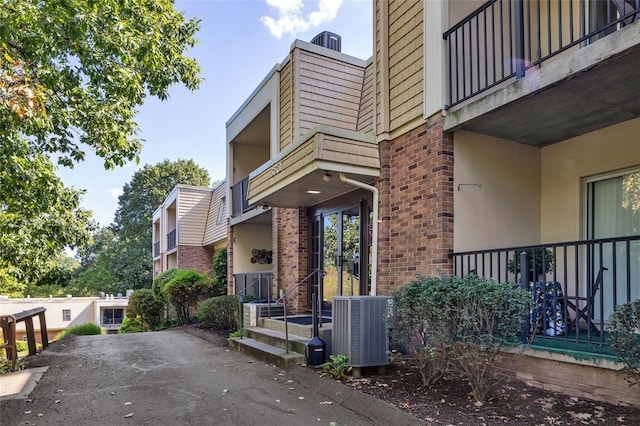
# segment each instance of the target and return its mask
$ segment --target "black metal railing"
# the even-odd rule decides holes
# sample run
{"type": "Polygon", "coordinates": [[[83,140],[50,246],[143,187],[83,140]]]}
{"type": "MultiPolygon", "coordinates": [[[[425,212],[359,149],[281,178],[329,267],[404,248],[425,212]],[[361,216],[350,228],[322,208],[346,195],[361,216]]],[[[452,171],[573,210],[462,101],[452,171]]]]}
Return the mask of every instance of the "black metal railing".
{"type": "Polygon", "coordinates": [[[593,344],[603,346],[607,345],[606,334],[611,313],[621,304],[640,298],[640,235],[626,237],[597,239],[452,253],[454,275],[461,277],[474,274],[502,282],[518,283],[521,287],[530,289],[535,299],[533,310],[539,315],[530,330],[540,339],[559,339],[572,342],[593,344]]]}
{"type": "Polygon", "coordinates": [[[175,228],[172,232],[171,230],[167,235],[167,250],[171,250],[175,248],[176,246],[177,241],[176,236],[176,231],[175,228]]]}
{"type": "Polygon", "coordinates": [[[241,294],[245,296],[253,296],[260,300],[272,300],[272,290],[273,274],[270,270],[265,272],[256,272],[250,273],[234,274],[234,282],[236,294],[241,294]]]}
{"type": "MultiPolygon", "coordinates": [[[[308,282],[313,276],[317,276],[320,281],[322,281],[321,277],[325,277],[326,272],[318,269],[313,271],[279,297],[276,302],[283,304],[284,319],[285,327],[285,341],[286,353],[289,354],[289,341],[287,311],[287,297],[300,286],[308,282]]],[[[322,324],[322,297],[317,297],[317,302],[319,306],[313,308],[314,315],[319,311],[318,324],[321,328],[322,324]]]]}
{"type": "Polygon", "coordinates": [[[160,256],[160,241],[158,241],[153,243],[153,256],[156,257],[160,256]]]}
{"type": "Polygon", "coordinates": [[[235,184],[231,186],[232,202],[232,217],[239,215],[255,208],[256,206],[248,203],[247,195],[249,183],[249,176],[247,175],[235,184]]]}
{"type": "Polygon", "coordinates": [[[448,69],[447,100],[446,110],[514,77],[521,79],[529,69],[539,66],[543,62],[577,45],[590,43],[640,19],[640,0],[566,0],[562,1],[540,0],[489,0],[442,35],[445,41],[445,64],[448,69]]]}

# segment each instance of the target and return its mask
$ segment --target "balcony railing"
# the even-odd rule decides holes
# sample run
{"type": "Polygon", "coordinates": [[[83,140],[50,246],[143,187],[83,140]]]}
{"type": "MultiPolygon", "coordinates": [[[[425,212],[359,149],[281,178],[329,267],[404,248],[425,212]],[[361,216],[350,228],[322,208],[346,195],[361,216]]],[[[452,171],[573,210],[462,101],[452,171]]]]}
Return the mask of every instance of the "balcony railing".
{"type": "Polygon", "coordinates": [[[249,183],[249,176],[247,175],[231,187],[232,197],[232,217],[239,215],[255,208],[256,206],[248,203],[247,195],[249,183]]]}
{"type": "Polygon", "coordinates": [[[272,288],[273,274],[270,270],[263,272],[256,272],[250,273],[234,274],[235,293],[238,294],[255,296],[260,300],[273,300],[272,288]]]}
{"type": "Polygon", "coordinates": [[[160,241],[153,243],[153,256],[156,257],[160,256],[160,241]]]}
{"type": "Polygon", "coordinates": [[[535,300],[531,315],[532,327],[525,331],[536,333],[535,338],[558,340],[602,346],[607,345],[606,335],[609,328],[609,318],[616,306],[640,298],[640,235],[626,237],[586,240],[537,245],[452,253],[455,275],[461,277],[471,274],[475,274],[501,282],[517,283],[521,287],[530,289],[535,300]],[[527,254],[528,259],[520,259],[523,252],[527,254]]]}
{"type": "Polygon", "coordinates": [[[577,45],[590,43],[625,26],[640,18],[640,0],[562,0],[489,0],[442,35],[445,41],[445,59],[449,74],[447,90],[448,102],[447,109],[471,98],[513,77],[522,78],[526,71],[559,54],[577,45]]]}
{"type": "Polygon", "coordinates": [[[167,236],[167,250],[171,250],[175,248],[176,248],[176,231],[174,228],[174,230],[168,233],[167,236]]]}

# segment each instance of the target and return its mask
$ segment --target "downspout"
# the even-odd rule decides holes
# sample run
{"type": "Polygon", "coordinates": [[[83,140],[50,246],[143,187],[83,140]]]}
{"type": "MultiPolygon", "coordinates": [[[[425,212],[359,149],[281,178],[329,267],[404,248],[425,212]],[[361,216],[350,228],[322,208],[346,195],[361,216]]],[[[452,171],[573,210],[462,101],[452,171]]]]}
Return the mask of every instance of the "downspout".
{"type": "Polygon", "coordinates": [[[374,186],[365,184],[359,181],[351,179],[346,177],[342,171],[339,175],[341,181],[346,183],[372,192],[373,196],[372,240],[371,249],[372,268],[371,273],[371,295],[373,296],[377,295],[377,284],[378,236],[378,212],[379,190],[374,186]]]}

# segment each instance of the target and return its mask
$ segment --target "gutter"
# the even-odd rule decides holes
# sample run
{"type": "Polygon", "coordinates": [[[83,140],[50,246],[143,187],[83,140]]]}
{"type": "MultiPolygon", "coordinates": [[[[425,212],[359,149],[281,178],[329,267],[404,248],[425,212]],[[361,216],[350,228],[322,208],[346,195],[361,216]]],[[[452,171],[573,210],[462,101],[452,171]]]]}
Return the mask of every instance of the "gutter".
{"type": "Polygon", "coordinates": [[[365,184],[359,181],[351,179],[346,177],[342,171],[339,175],[341,181],[346,183],[372,192],[373,196],[372,240],[371,249],[372,268],[371,269],[371,296],[377,296],[377,281],[378,247],[378,213],[379,191],[375,186],[365,184]]]}

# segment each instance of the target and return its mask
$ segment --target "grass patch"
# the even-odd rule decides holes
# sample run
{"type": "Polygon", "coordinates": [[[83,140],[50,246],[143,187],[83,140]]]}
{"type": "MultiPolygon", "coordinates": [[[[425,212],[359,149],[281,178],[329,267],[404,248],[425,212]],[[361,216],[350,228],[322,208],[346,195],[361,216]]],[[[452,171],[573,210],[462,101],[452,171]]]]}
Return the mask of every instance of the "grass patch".
{"type": "Polygon", "coordinates": [[[57,337],[58,340],[64,337],[69,334],[80,336],[85,335],[99,335],[107,333],[101,327],[93,323],[86,323],[75,326],[60,333],[57,337]]]}

